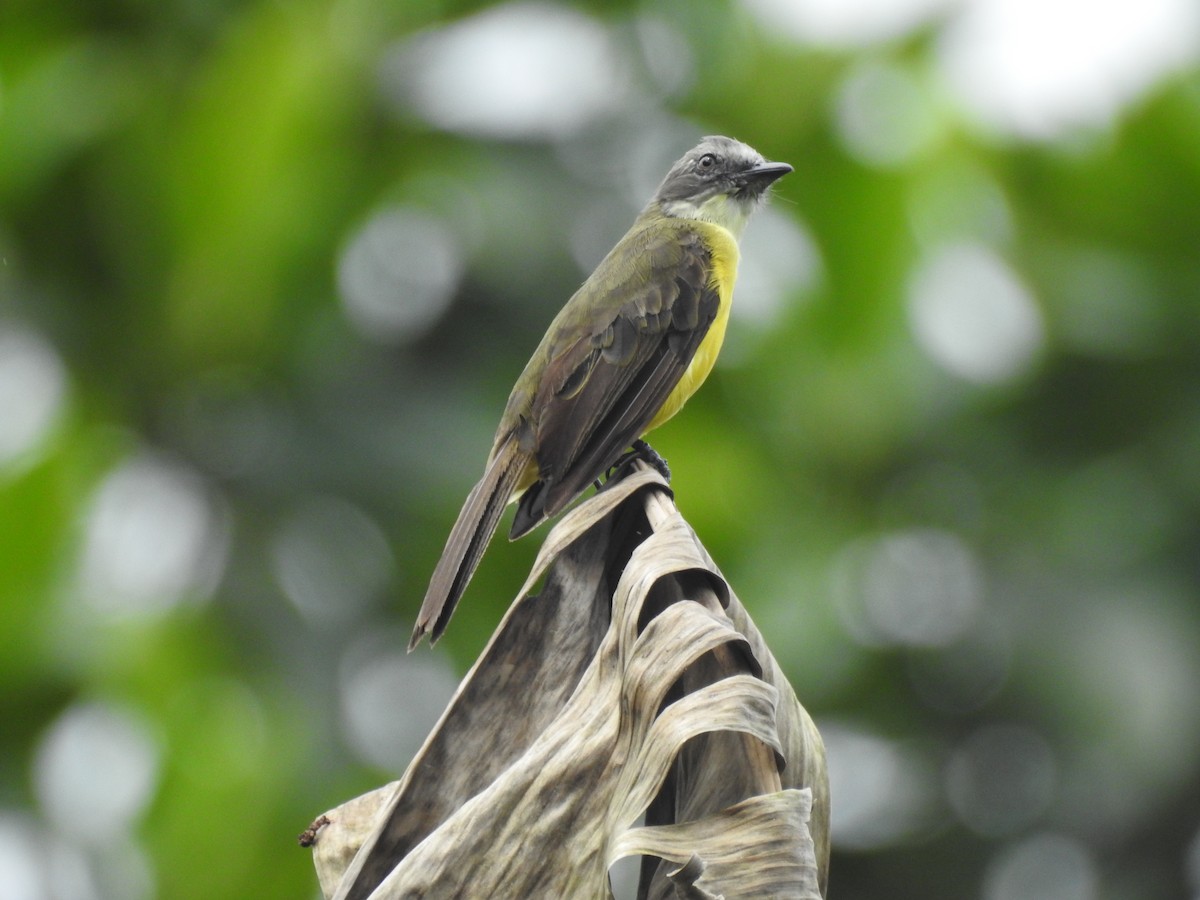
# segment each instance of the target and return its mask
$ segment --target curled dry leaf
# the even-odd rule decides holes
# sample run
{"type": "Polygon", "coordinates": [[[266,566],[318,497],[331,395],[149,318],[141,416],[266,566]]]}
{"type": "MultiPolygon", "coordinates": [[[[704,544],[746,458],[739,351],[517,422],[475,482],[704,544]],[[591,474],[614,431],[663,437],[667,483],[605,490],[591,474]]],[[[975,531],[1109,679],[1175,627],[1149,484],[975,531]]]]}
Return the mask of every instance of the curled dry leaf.
{"type": "MultiPolygon", "coordinates": [[[[325,828],[317,838],[316,858],[325,897],[354,900],[414,897],[609,898],[608,867],[623,856],[643,855],[639,897],[820,898],[828,862],[828,795],[823,750],[817,732],[746,613],[670,500],[670,492],[657,473],[645,466],[565,514],[544,543],[528,581],[398,785],[350,803],[375,814],[367,832],[325,828]],[[530,590],[545,575],[540,594],[530,590]]],[[[342,807],[327,814],[335,824],[346,815],[342,807]]]]}

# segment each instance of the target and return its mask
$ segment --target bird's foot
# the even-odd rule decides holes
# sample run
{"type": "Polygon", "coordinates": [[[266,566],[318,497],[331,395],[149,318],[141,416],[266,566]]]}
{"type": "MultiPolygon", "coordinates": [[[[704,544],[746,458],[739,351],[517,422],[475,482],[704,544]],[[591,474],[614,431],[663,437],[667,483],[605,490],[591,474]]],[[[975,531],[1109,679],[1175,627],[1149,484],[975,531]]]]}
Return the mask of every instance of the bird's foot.
{"type": "Polygon", "coordinates": [[[619,480],[627,475],[632,464],[638,460],[645,462],[657,470],[669,485],[671,477],[670,469],[665,459],[644,440],[638,439],[631,444],[631,449],[621,456],[608,470],[605,477],[608,482],[619,480]]]}
{"type": "Polygon", "coordinates": [[[632,451],[636,458],[640,458],[658,471],[665,481],[669,484],[671,479],[671,472],[666,460],[643,439],[638,439],[632,445],[632,451]]]}

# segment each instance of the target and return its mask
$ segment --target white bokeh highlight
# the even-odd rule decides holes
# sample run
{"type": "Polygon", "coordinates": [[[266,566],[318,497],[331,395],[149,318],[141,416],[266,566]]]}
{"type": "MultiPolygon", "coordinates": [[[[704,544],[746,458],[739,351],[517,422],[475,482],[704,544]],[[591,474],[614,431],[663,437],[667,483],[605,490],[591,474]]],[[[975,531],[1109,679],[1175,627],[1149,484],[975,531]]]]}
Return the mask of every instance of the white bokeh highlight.
{"type": "Polygon", "coordinates": [[[1111,594],[1096,590],[1089,599],[1089,614],[1073,629],[1069,644],[1054,649],[1061,654],[1060,682],[1072,692],[1080,709],[1087,709],[1108,736],[1103,748],[1116,756],[1122,779],[1138,786],[1147,797],[1185,781],[1200,755],[1200,706],[1196,702],[1196,685],[1200,683],[1200,656],[1190,638],[1192,623],[1165,604],[1157,586],[1113,585],[1111,594]]]}
{"type": "Polygon", "coordinates": [[[1096,862],[1087,847],[1075,838],[1057,833],[1041,833],[1030,837],[1001,853],[992,860],[985,876],[982,894],[983,900],[1094,900],[1100,896],[1101,880],[1096,862]]]}
{"type": "Polygon", "coordinates": [[[894,845],[926,826],[932,807],[935,788],[927,763],[914,748],[886,738],[855,724],[825,721],[819,724],[828,760],[830,795],[833,799],[830,828],[832,844],[839,849],[866,851],[894,845]]]}
{"type": "Polygon", "coordinates": [[[1188,886],[1194,897],[1200,898],[1200,828],[1198,828],[1187,849],[1185,859],[1185,869],[1188,886]]]}
{"type": "Polygon", "coordinates": [[[961,243],[943,247],[921,263],[909,280],[907,304],[909,322],[917,342],[933,361],[949,372],[965,380],[981,385],[1004,382],[1023,374],[1031,366],[1046,341],[1041,313],[1031,293],[1005,261],[981,244],[961,243]]]}
{"type": "Polygon", "coordinates": [[[1021,725],[1000,723],[985,725],[969,735],[954,749],[947,762],[945,772],[946,793],[950,806],[962,822],[979,835],[993,838],[1016,833],[1034,823],[1046,812],[1054,798],[1057,784],[1057,767],[1050,745],[1038,732],[1021,725]]]}
{"type": "Polygon", "coordinates": [[[386,771],[403,771],[433,728],[454,693],[457,680],[447,660],[440,654],[405,654],[401,637],[372,631],[348,648],[339,666],[339,680],[343,733],[349,746],[362,761],[386,771]]]}
{"type": "Polygon", "coordinates": [[[440,219],[426,212],[400,207],[391,207],[375,213],[348,240],[338,260],[337,285],[345,314],[362,337],[381,342],[411,341],[425,334],[449,307],[463,275],[464,265],[463,252],[455,233],[440,219]]]}
{"type": "Polygon", "coordinates": [[[974,551],[956,534],[941,529],[917,528],[882,535],[876,539],[851,543],[835,560],[833,575],[837,608],[846,631],[860,643],[869,646],[939,647],[951,644],[969,634],[978,621],[984,602],[984,573],[974,551]]]}
{"type": "Polygon", "coordinates": [[[394,48],[385,58],[379,75],[384,96],[399,111],[411,111],[439,128],[479,137],[510,139],[554,139],[568,137],[590,123],[623,107],[628,91],[625,74],[630,68],[602,22],[567,7],[533,2],[514,2],[491,8],[441,28],[421,33],[394,48]]]}
{"type": "Polygon", "coordinates": [[[970,117],[998,130],[1036,139],[1056,138],[1080,129],[1110,126],[1122,107],[1135,101],[1158,81],[1200,60],[1200,5],[1191,0],[972,0],[964,3],[941,34],[937,51],[939,67],[970,117]]]}
{"type": "Polygon", "coordinates": [[[748,227],[746,239],[742,242],[735,296],[734,324],[738,328],[750,325],[765,331],[775,325],[788,307],[788,301],[814,287],[822,274],[822,261],[815,242],[800,220],[792,212],[784,212],[777,206],[767,206],[755,214],[748,227]]]}
{"type": "MultiPolygon", "coordinates": [[[[743,4],[765,33],[804,45],[846,50],[883,45],[908,38],[923,27],[935,32],[935,71],[967,120],[995,131],[1033,140],[1062,139],[1081,129],[1100,129],[1112,125],[1124,108],[1136,102],[1159,83],[1200,60],[1200,4],[1188,0],[986,0],[745,0],[743,4]]],[[[913,107],[918,120],[929,112],[913,107]]],[[[849,149],[859,153],[852,136],[849,149]]]]}
{"type": "MultiPolygon", "coordinates": [[[[49,866],[50,862],[50,850],[44,831],[31,815],[13,810],[2,810],[0,814],[0,876],[3,880],[3,896],[31,900],[51,897],[49,866]]],[[[85,900],[94,894],[85,890],[81,895],[81,900],[85,900]]]]}
{"type": "Polygon", "coordinates": [[[303,499],[289,513],[271,539],[269,552],[273,573],[279,586],[301,614],[316,626],[354,620],[382,597],[394,573],[394,560],[386,537],[378,525],[358,507],[340,498],[327,496],[314,496],[303,499]]]}
{"type": "Polygon", "coordinates": [[[781,35],[800,43],[844,49],[866,46],[902,37],[927,22],[951,4],[952,0],[743,0],[743,4],[768,33],[781,35]]]}
{"type": "Polygon", "coordinates": [[[54,348],[38,334],[23,327],[0,323],[0,442],[0,471],[23,461],[28,462],[44,444],[61,417],[66,398],[68,378],[65,367],[54,348]]]}
{"type": "Polygon", "coordinates": [[[78,575],[80,594],[89,605],[100,612],[116,616],[144,616],[164,613],[186,601],[208,599],[224,568],[228,542],[228,517],[198,473],[185,465],[147,452],[128,459],[105,477],[91,499],[87,513],[83,548],[78,575]]]}
{"type": "Polygon", "coordinates": [[[137,823],[157,790],[161,751],[148,726],[131,711],[99,702],[70,706],[49,726],[36,752],[33,765],[35,791],[44,816],[62,833],[94,847],[121,843],[137,823]]]}
{"type": "Polygon", "coordinates": [[[835,100],[834,124],[838,135],[846,149],[864,164],[881,168],[897,168],[918,160],[935,145],[942,132],[942,126],[936,109],[921,78],[910,68],[882,60],[868,59],[854,66],[840,85],[835,100]]]}
{"type": "Polygon", "coordinates": [[[635,24],[635,33],[642,61],[654,83],[663,94],[670,96],[681,94],[692,85],[695,79],[696,62],[691,45],[682,34],[664,19],[656,16],[650,12],[639,16],[635,24]]]}
{"type": "Polygon", "coordinates": [[[111,834],[103,845],[90,845],[56,830],[44,820],[27,813],[13,810],[0,810],[0,899],[9,900],[150,900],[156,896],[155,880],[148,856],[132,837],[111,834]]]}

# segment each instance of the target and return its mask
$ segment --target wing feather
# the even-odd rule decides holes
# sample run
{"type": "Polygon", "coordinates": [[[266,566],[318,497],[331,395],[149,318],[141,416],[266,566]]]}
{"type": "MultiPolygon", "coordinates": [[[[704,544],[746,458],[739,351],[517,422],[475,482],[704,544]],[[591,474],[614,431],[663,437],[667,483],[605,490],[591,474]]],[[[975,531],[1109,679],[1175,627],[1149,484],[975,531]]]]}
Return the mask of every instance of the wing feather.
{"type": "Polygon", "coordinates": [[[697,233],[671,229],[658,241],[636,249],[649,264],[635,270],[644,276],[639,284],[600,285],[611,295],[628,297],[618,308],[596,318],[570,340],[554,347],[528,415],[535,433],[539,480],[522,497],[510,536],[516,538],[566,506],[600,476],[648,426],[681,379],[717,314],[720,296],[712,282],[711,256],[697,233]]]}

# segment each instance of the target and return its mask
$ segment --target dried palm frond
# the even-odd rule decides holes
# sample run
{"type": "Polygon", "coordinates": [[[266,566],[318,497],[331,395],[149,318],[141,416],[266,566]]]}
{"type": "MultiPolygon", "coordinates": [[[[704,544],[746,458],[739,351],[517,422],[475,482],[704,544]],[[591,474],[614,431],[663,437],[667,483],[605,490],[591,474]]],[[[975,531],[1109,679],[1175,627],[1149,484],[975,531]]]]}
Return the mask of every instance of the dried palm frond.
{"type": "Polygon", "coordinates": [[[427,898],[609,898],[608,867],[624,856],[643,855],[638,898],[819,898],[823,894],[828,857],[828,790],[820,737],[749,617],[673,504],[666,483],[651,469],[643,467],[568,512],[546,538],[528,581],[401,780],[331,811],[313,849],[325,896],[343,900],[427,898]],[[538,595],[529,590],[545,574],[545,584],[538,595]]]}

